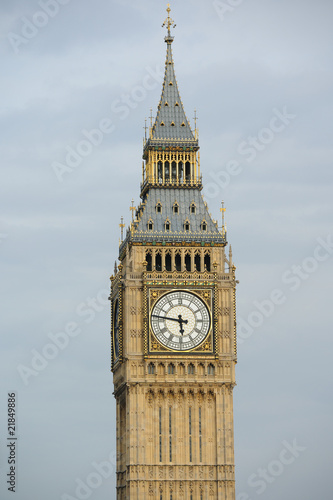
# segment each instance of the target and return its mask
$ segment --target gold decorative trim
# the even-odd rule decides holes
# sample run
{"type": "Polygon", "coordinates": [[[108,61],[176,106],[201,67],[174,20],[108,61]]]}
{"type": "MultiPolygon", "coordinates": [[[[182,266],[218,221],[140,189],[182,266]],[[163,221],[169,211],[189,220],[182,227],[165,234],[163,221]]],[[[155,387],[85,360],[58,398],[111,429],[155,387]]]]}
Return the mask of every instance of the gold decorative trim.
{"type": "Polygon", "coordinates": [[[214,315],[214,306],[216,294],[215,283],[203,287],[201,283],[197,289],[198,283],[192,285],[193,287],[186,286],[186,288],[180,286],[171,289],[169,284],[162,285],[163,288],[151,288],[148,280],[144,285],[144,293],[145,311],[147,310],[147,314],[145,313],[144,318],[145,344],[145,358],[150,354],[157,355],[165,354],[186,355],[190,355],[194,353],[209,354],[213,354],[217,352],[216,347],[217,327],[214,315]],[[184,291],[189,292],[199,297],[206,305],[209,311],[211,324],[210,329],[206,337],[200,345],[192,349],[182,351],[170,349],[161,344],[155,336],[150,327],[150,312],[153,308],[156,302],[164,295],[179,290],[184,288],[184,291]]]}

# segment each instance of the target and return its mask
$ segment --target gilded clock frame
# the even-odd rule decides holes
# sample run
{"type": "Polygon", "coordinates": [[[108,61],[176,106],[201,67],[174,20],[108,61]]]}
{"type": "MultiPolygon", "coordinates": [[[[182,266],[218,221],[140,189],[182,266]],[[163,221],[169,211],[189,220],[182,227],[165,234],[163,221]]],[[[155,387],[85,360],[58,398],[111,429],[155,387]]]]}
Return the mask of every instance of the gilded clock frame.
{"type": "Polygon", "coordinates": [[[210,355],[216,355],[217,351],[216,347],[216,326],[218,321],[215,304],[216,296],[216,285],[212,283],[208,285],[184,286],[183,281],[178,285],[168,286],[164,286],[160,284],[156,286],[144,286],[144,293],[145,315],[146,320],[144,324],[145,348],[145,356],[166,355],[187,356],[195,354],[210,355]],[[210,328],[206,337],[199,346],[192,349],[180,351],[168,348],[158,341],[151,327],[150,317],[152,309],[158,300],[165,294],[174,292],[175,291],[185,291],[193,294],[203,301],[207,308],[210,316],[210,328]]]}

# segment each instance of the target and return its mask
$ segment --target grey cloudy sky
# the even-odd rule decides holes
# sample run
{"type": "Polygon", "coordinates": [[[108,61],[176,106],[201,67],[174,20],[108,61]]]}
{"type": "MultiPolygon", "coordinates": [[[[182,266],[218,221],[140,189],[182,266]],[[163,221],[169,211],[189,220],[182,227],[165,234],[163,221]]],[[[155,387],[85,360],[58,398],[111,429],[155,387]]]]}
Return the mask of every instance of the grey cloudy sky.
{"type": "MultiPolygon", "coordinates": [[[[2,0],[0,6],[1,44],[1,128],[0,241],[2,305],[0,424],[1,499],[14,498],[7,490],[6,401],[8,391],[17,391],[18,433],[17,500],[37,499],[64,500],[87,497],[96,500],[115,499],[115,412],[110,365],[109,309],[106,298],[118,248],[120,215],[129,223],[131,198],[138,205],[144,118],[155,112],[160,96],[165,50],[161,25],[166,16],[164,1],[94,0],[2,0]],[[110,464],[99,484],[98,465],[104,460],[110,464]],[[63,347],[54,348],[54,338],[62,339],[63,347]],[[45,351],[49,359],[38,357],[45,351]]],[[[228,234],[237,268],[239,352],[235,398],[235,444],[238,500],[331,499],[332,427],[332,287],[332,120],[333,110],[332,89],[333,3],[329,0],[269,0],[181,1],[170,1],[176,25],[173,49],[177,77],[185,109],[191,122],[197,108],[205,196],[214,218],[218,218],[221,200],[226,201],[228,234]]]]}

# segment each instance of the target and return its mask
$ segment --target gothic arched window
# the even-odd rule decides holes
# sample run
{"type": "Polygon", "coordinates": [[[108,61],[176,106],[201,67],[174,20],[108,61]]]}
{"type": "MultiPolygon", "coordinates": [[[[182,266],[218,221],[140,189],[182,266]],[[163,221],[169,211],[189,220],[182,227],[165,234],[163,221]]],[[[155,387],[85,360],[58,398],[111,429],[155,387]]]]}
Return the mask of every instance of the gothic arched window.
{"type": "Polygon", "coordinates": [[[186,253],[185,258],[185,265],[186,271],[191,271],[191,255],[188,253],[186,253]]]}
{"type": "Polygon", "coordinates": [[[152,256],[151,252],[149,252],[146,254],[147,270],[148,271],[152,271],[152,256]]]}
{"type": "Polygon", "coordinates": [[[215,369],[214,365],[210,364],[208,366],[208,375],[214,375],[215,371],[215,369]]]}
{"type": "Polygon", "coordinates": [[[192,363],[188,365],[188,374],[194,374],[194,366],[192,363]]]}

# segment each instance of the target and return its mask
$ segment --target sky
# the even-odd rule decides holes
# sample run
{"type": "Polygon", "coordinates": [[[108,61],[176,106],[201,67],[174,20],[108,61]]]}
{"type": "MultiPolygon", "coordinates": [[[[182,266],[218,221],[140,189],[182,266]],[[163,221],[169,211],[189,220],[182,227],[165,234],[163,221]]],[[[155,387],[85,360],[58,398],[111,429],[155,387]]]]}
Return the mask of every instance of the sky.
{"type": "MultiPolygon", "coordinates": [[[[1,299],[0,458],[0,499],[101,500],[115,499],[115,404],[110,363],[110,338],[109,279],[118,255],[120,216],[129,224],[131,200],[138,206],[145,118],[155,114],[161,91],[166,46],[161,26],[166,16],[166,1],[94,0],[1,0],[0,7],[1,100],[0,109],[1,152],[0,215],[1,299]],[[7,489],[8,458],[7,399],[13,392],[16,406],[15,495],[7,489]]],[[[333,33],[332,29],[333,5],[330,0],[227,0],[223,1],[173,0],[171,14],[176,23],[173,48],[176,75],[185,110],[193,127],[194,109],[197,115],[205,199],[214,218],[220,218],[221,200],[225,202],[227,228],[239,282],[237,293],[238,357],[234,395],[236,482],[237,500],[332,499],[331,471],[332,455],[332,291],[329,279],[333,268],[332,199],[333,33]]]]}

